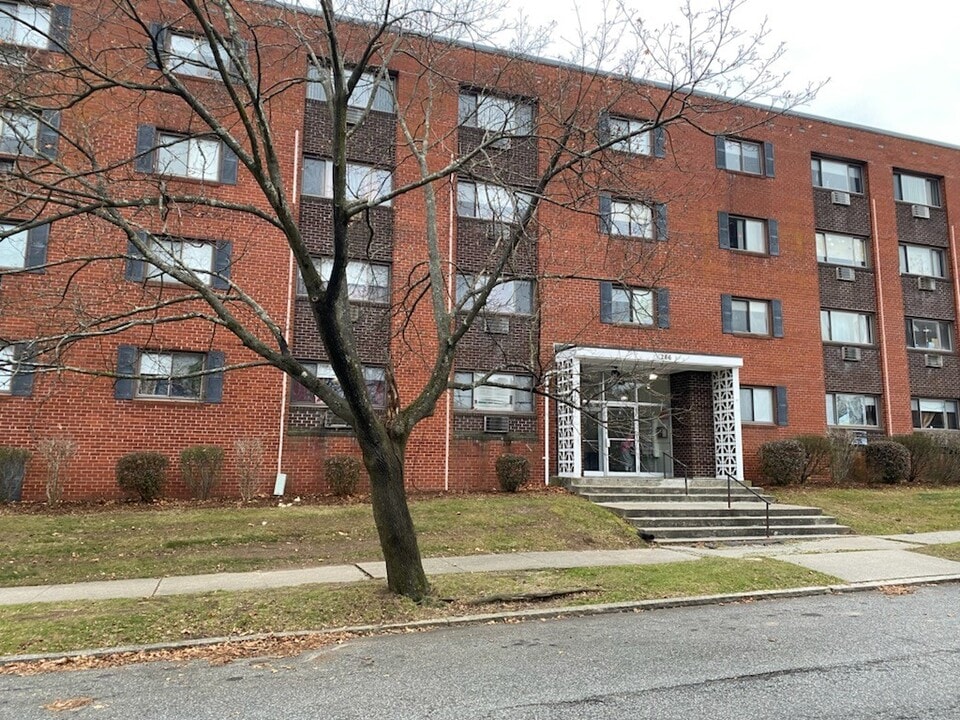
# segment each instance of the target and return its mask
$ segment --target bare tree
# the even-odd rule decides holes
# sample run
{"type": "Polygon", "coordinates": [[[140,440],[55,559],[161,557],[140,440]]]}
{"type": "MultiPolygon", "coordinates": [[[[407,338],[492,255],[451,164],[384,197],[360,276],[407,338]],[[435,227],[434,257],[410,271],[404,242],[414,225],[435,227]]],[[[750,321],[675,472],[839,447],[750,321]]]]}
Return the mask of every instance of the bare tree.
{"type": "MultiPolygon", "coordinates": [[[[495,369],[465,378],[454,373],[458,349],[511,278],[549,280],[594,276],[589,259],[557,264],[534,259],[552,229],[537,216],[559,206],[610,222],[596,208],[597,190],[624,193],[653,205],[657,188],[638,184],[614,149],[649,141],[659,153],[672,125],[687,124],[715,133],[744,129],[810,97],[782,93],[783,77],[771,71],[780,49],[765,54],[766,29],[743,34],[731,24],[738,0],[723,1],[707,14],[686,7],[684,25],[650,29],[625,5],[604,5],[602,23],[592,24],[565,63],[533,61],[547,34],[528,27],[491,26],[497,13],[488,0],[378,0],[284,4],[219,0],[144,3],[131,0],[79,0],[44,17],[0,9],[25,34],[2,74],[4,105],[0,142],[17,157],[0,182],[6,215],[28,218],[2,231],[8,245],[53,222],[75,224],[69,254],[50,261],[24,250],[23,267],[2,274],[59,268],[68,282],[6,303],[3,316],[20,318],[19,336],[1,342],[0,362],[38,372],[70,372],[112,376],[119,383],[152,380],[141,370],[94,362],[130,333],[173,326],[189,331],[229,332],[249,351],[241,361],[222,367],[184,366],[174,375],[187,385],[212,372],[264,365],[279,369],[320,400],[354,431],[371,483],[372,503],[391,590],[419,600],[428,590],[405,492],[405,452],[413,429],[434,412],[444,392],[504,382],[498,370],[521,367],[539,379],[549,369],[537,352],[535,318],[529,354],[521,360],[504,352],[495,369]],[[296,357],[283,321],[229,272],[246,260],[237,247],[201,264],[165,238],[188,235],[190,223],[211,219],[284,240],[336,381],[334,385],[296,357]],[[377,211],[391,204],[417,208],[423,240],[409,274],[394,278],[388,320],[394,339],[386,363],[384,408],[370,398],[350,302],[350,259],[377,246],[377,211]],[[304,96],[323,104],[324,163],[307,162],[280,129],[304,96]],[[384,108],[395,115],[400,143],[380,149],[386,160],[358,175],[349,151],[384,108]],[[494,229],[467,268],[444,243],[456,206],[491,222],[494,229]],[[327,262],[318,266],[298,210],[305,191],[329,198],[331,232],[322,239],[327,262]],[[112,138],[111,126],[131,127],[150,112],[181,132],[169,133],[141,123],[135,152],[112,138]],[[126,267],[128,279],[142,280],[137,293],[109,287],[107,268],[126,267]],[[514,43],[498,54],[473,45],[513,30],[514,43]],[[605,110],[627,104],[644,122],[610,123],[605,110]],[[424,370],[419,387],[397,382],[396,374],[415,363],[424,370]],[[528,154],[529,163],[504,164],[507,150],[528,154]],[[776,109],[731,110],[776,99],[776,109]],[[391,72],[404,79],[404,92],[394,92],[391,72]],[[223,189],[236,181],[239,170],[246,192],[223,189]]],[[[664,248],[647,246],[618,255],[623,278],[654,277],[665,272],[664,248]]],[[[654,225],[654,214],[629,220],[654,225]]]]}

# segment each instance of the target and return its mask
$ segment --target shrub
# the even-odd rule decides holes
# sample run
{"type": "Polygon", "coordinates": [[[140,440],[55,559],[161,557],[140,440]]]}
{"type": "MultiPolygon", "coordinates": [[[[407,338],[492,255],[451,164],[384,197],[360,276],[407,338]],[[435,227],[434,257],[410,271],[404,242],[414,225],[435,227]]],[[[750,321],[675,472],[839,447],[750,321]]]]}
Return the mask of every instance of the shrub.
{"type": "Polygon", "coordinates": [[[76,443],[69,438],[56,436],[40,440],[38,444],[38,452],[44,460],[46,465],[46,475],[45,479],[47,503],[52,506],[59,504],[62,498],[64,485],[66,481],[66,467],[76,451],[76,443]]]}
{"type": "Polygon", "coordinates": [[[931,482],[945,484],[952,484],[960,482],[960,438],[956,433],[948,432],[930,434],[937,445],[938,452],[927,469],[925,478],[931,482]]]}
{"type": "Polygon", "coordinates": [[[324,469],[325,477],[332,493],[339,497],[343,497],[355,494],[359,485],[361,464],[357,458],[349,456],[331,456],[324,461],[324,469]]]}
{"type": "Polygon", "coordinates": [[[832,481],[837,484],[842,484],[849,480],[853,472],[858,455],[858,446],[851,444],[852,436],[849,431],[841,430],[832,430],[827,433],[831,448],[829,462],[829,472],[832,481]]]}
{"type": "Polygon", "coordinates": [[[802,435],[795,438],[805,452],[805,460],[801,470],[799,482],[802,484],[807,482],[811,477],[819,475],[827,470],[830,464],[832,449],[831,441],[828,437],[817,435],[802,435]]]}
{"type": "Polygon", "coordinates": [[[806,454],[801,444],[796,440],[780,440],[764,443],[759,449],[760,471],[764,478],[776,485],[782,485],[800,482],[806,459],[806,454]]]}
{"type": "Polygon", "coordinates": [[[910,454],[910,470],[909,475],[906,479],[910,482],[915,482],[927,480],[933,467],[938,464],[945,448],[937,436],[928,432],[893,436],[890,440],[904,446],[910,454]]]}
{"type": "Polygon", "coordinates": [[[872,481],[892,484],[906,479],[910,474],[910,451],[898,442],[880,440],[864,446],[864,457],[868,476],[872,481]]]}
{"type": "Polygon", "coordinates": [[[198,445],[185,448],[180,455],[180,466],[182,478],[185,484],[195,498],[203,500],[208,499],[214,486],[218,484],[221,477],[224,457],[224,452],[221,447],[210,445],[198,445]]]}
{"type": "Polygon", "coordinates": [[[158,452],[143,451],[126,454],[117,461],[116,471],[118,484],[124,491],[137,494],[143,502],[151,502],[162,496],[162,492],[168,460],[164,455],[158,452]]]}
{"type": "Polygon", "coordinates": [[[26,464],[30,456],[29,451],[25,449],[0,445],[0,502],[19,502],[22,496],[23,481],[26,469],[26,464]]]}
{"type": "Polygon", "coordinates": [[[515,492],[529,481],[530,470],[528,458],[520,455],[505,453],[496,458],[496,472],[500,489],[504,492],[515,492]]]}
{"type": "Polygon", "coordinates": [[[242,500],[249,501],[256,495],[262,481],[264,462],[264,445],[262,439],[258,437],[238,438],[234,443],[234,448],[238,473],[238,488],[242,500]]]}

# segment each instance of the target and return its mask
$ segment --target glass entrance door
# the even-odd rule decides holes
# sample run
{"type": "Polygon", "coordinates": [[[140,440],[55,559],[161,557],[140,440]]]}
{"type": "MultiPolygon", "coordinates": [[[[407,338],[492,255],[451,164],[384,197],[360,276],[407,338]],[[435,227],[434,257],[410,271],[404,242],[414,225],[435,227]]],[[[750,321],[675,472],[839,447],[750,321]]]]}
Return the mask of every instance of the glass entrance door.
{"type": "Polygon", "coordinates": [[[636,407],[632,405],[608,405],[606,407],[606,420],[604,429],[606,438],[606,471],[611,474],[622,473],[634,474],[637,470],[637,416],[636,407]]]}

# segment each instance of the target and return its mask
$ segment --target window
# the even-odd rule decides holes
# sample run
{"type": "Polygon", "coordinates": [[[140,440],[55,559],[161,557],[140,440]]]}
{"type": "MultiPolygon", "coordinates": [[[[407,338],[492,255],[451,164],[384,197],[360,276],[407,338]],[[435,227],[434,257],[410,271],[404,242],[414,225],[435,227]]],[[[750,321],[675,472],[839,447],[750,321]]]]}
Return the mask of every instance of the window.
{"type": "Polygon", "coordinates": [[[828,393],[826,397],[826,404],[827,424],[833,426],[878,427],[877,397],[871,395],[828,393]]]}
{"type": "Polygon", "coordinates": [[[910,401],[913,421],[913,428],[919,430],[925,429],[956,430],[960,427],[958,423],[958,403],[954,400],[947,400],[920,398],[915,398],[910,401]]]}
{"type": "MultiPolygon", "coordinates": [[[[393,82],[390,76],[386,72],[373,70],[363,72],[347,100],[348,107],[364,110],[368,109],[390,113],[395,111],[394,105],[393,82]]],[[[320,80],[322,71],[314,66],[310,66],[308,73],[307,99],[326,102],[327,98],[326,89],[320,80]]],[[[352,69],[344,68],[348,77],[352,69]]],[[[327,68],[328,77],[332,78],[327,68]]]]}
{"type": "MultiPolygon", "coordinates": [[[[489,313],[506,314],[531,314],[532,307],[533,283],[528,280],[500,280],[491,290],[486,302],[485,311],[489,313]]],[[[473,307],[473,295],[481,291],[490,280],[488,276],[457,275],[457,303],[463,303],[463,310],[468,311],[473,307]]]]}
{"type": "MultiPolygon", "coordinates": [[[[177,239],[153,239],[151,250],[162,261],[175,266],[181,266],[195,273],[200,280],[206,284],[212,284],[212,277],[211,273],[214,269],[215,248],[213,244],[189,240],[177,239]]],[[[159,268],[148,263],[145,269],[145,279],[167,283],[180,283],[175,277],[164,272],[159,268]]]]}
{"type": "Polygon", "coordinates": [[[905,274],[916,275],[937,278],[945,278],[944,267],[944,251],[938,248],[923,246],[901,244],[899,248],[900,262],[900,273],[905,274]]]}
{"type": "Polygon", "coordinates": [[[895,171],[894,176],[894,191],[896,200],[914,204],[936,207],[940,207],[940,189],[939,180],[935,178],[912,175],[895,171]]]}
{"type": "MultiPolygon", "coordinates": [[[[199,35],[166,32],[166,64],[172,72],[197,77],[212,79],[221,79],[222,75],[218,69],[213,47],[207,38],[199,35]]],[[[219,50],[220,58],[228,72],[232,65],[226,49],[221,46],[219,50]]]]}
{"type": "Polygon", "coordinates": [[[155,126],[138,126],[137,137],[137,154],[134,162],[136,171],[146,173],[156,173],[185,178],[231,184],[237,183],[238,157],[215,137],[193,137],[171,132],[159,131],[155,126]]]}
{"type": "MultiPolygon", "coordinates": [[[[628,288],[611,285],[609,305],[607,312],[601,311],[601,321],[611,323],[618,323],[650,326],[654,325],[654,291],[649,289],[628,288]]],[[[602,304],[606,303],[606,298],[602,298],[602,304]]]]}
{"type": "Polygon", "coordinates": [[[480,93],[462,92],[459,97],[459,121],[462,126],[479,128],[494,133],[501,133],[509,135],[530,135],[533,130],[533,106],[528,102],[480,93]]]}
{"type": "MultiPolygon", "coordinates": [[[[348,299],[352,302],[366,302],[384,304],[390,303],[390,267],[383,265],[376,265],[361,261],[348,261],[346,269],[346,278],[348,299]]],[[[314,263],[324,283],[328,282],[333,270],[333,258],[315,258],[314,263]]],[[[306,290],[301,277],[298,284],[298,294],[305,295],[306,290]]]]}
{"type": "Polygon", "coordinates": [[[652,210],[648,205],[638,202],[632,202],[611,200],[610,204],[609,223],[610,234],[644,238],[653,238],[652,210]]]}
{"type": "MultiPolygon", "coordinates": [[[[362,371],[371,403],[374,407],[381,408],[385,406],[386,392],[386,374],[384,368],[372,367],[363,367],[362,371]]],[[[331,365],[326,363],[302,362],[304,368],[315,375],[319,380],[334,392],[342,397],[342,390],[331,365]]],[[[292,387],[291,400],[292,404],[325,406],[322,400],[313,394],[299,383],[294,383],[292,387]]]]}
{"type": "Polygon", "coordinates": [[[42,49],[48,48],[50,42],[49,38],[51,31],[51,7],[20,3],[1,2],[0,7],[0,42],[21,46],[42,49]]]}
{"type": "Polygon", "coordinates": [[[528,208],[532,199],[529,194],[509,189],[502,186],[464,181],[457,181],[458,215],[462,217],[468,217],[512,223],[521,220],[528,208]]]}
{"type": "MultiPolygon", "coordinates": [[[[0,239],[0,268],[19,269],[26,268],[28,248],[28,231],[19,231],[0,239]]],[[[15,230],[17,226],[12,224],[0,223],[0,232],[9,232],[15,230]]]]}
{"type": "Polygon", "coordinates": [[[833,233],[816,232],[816,246],[818,262],[859,267],[867,267],[866,246],[866,240],[863,238],[833,233]]]}
{"type": "MultiPolygon", "coordinates": [[[[454,407],[459,410],[474,410],[488,412],[533,412],[532,378],[528,376],[503,373],[493,373],[488,376],[485,383],[474,387],[454,390],[454,407]]],[[[454,381],[459,385],[471,385],[485,377],[486,373],[456,372],[454,381]]]]}
{"type": "Polygon", "coordinates": [[[9,155],[31,155],[35,154],[40,127],[39,117],[30,113],[5,109],[0,112],[0,154],[9,155]]]}
{"type": "Polygon", "coordinates": [[[840,161],[817,158],[812,158],[811,163],[813,185],[817,187],[859,194],[863,194],[862,170],[861,166],[840,161]]]}
{"type": "Polygon", "coordinates": [[[770,335],[770,303],[766,301],[733,298],[731,302],[732,318],[732,332],[765,335],[770,335]]]}
{"type": "Polygon", "coordinates": [[[612,144],[611,149],[627,153],[641,155],[649,155],[651,151],[651,134],[649,130],[643,130],[650,124],[644,121],[622,118],[611,117],[607,119],[609,138],[629,136],[612,144]]]}
{"type": "Polygon", "coordinates": [[[203,376],[196,374],[204,371],[205,355],[201,353],[182,353],[140,352],[138,370],[139,380],[136,394],[141,397],[184,399],[198,400],[202,398],[203,376]]]}
{"type": "Polygon", "coordinates": [[[8,394],[14,396],[28,396],[32,394],[34,371],[33,357],[28,343],[13,343],[0,347],[0,394],[8,394]]]}
{"type": "Polygon", "coordinates": [[[873,343],[872,332],[872,322],[870,316],[862,313],[836,310],[820,310],[822,342],[830,342],[869,345],[873,343]]]}
{"type": "MultiPolygon", "coordinates": [[[[392,175],[389,170],[353,163],[346,163],[346,196],[348,201],[373,201],[382,195],[392,191],[392,175]]],[[[316,197],[333,198],[333,161],[325,159],[304,158],[302,181],[302,194],[316,197]]],[[[388,200],[379,204],[388,206],[392,203],[388,200]]]]}
{"type": "Polygon", "coordinates": [[[774,389],[770,387],[740,387],[741,420],[745,423],[766,423],[771,424],[775,422],[774,405],[774,389]]]}
{"type": "Polygon", "coordinates": [[[756,253],[767,253],[767,223],[764,221],[745,217],[729,216],[728,224],[729,240],[730,249],[756,253]]]}
{"type": "Polygon", "coordinates": [[[4,347],[0,348],[0,393],[9,394],[12,390],[16,359],[14,346],[9,345],[4,347]]]}
{"type": "Polygon", "coordinates": [[[910,318],[906,318],[907,344],[908,348],[939,351],[949,351],[953,350],[951,324],[945,321],[910,318]]]}

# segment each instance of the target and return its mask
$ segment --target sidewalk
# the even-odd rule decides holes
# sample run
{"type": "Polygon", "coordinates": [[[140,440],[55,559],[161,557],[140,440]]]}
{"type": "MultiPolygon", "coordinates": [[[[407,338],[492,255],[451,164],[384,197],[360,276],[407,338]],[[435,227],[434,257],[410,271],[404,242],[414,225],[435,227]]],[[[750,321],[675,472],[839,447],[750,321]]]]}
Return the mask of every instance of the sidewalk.
{"type": "MultiPolygon", "coordinates": [[[[960,563],[912,552],[916,548],[931,544],[960,542],[960,530],[918,534],[876,537],[870,536],[849,536],[759,545],[735,545],[719,547],[683,546],[613,551],[581,551],[537,552],[424,559],[424,569],[428,575],[624,565],[641,565],[691,561],[703,557],[770,557],[834,576],[848,583],[907,581],[932,577],[955,576],[960,580],[960,563]]],[[[364,563],[310,568],[88,582],[58,585],[0,588],[0,605],[122,598],[140,598],[221,591],[257,590],[320,583],[344,583],[386,578],[383,562],[364,563]]]]}

